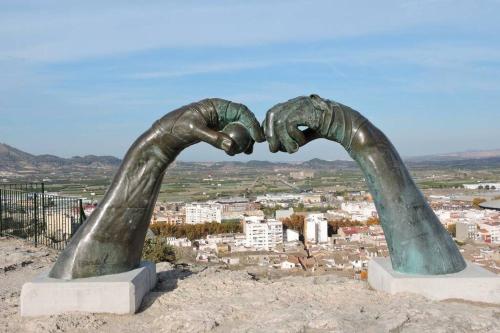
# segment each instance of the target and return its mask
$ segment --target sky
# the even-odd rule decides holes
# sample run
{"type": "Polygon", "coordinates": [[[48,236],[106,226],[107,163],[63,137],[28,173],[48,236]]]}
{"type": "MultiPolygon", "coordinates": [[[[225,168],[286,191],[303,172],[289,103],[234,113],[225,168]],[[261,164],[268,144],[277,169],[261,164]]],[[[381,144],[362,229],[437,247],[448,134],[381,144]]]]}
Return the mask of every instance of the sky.
{"type": "MultiPolygon", "coordinates": [[[[363,114],[385,133],[404,157],[461,151],[500,149],[500,1],[254,1],[41,1],[1,0],[0,5],[0,141],[34,154],[52,154],[65,157],[89,154],[123,156],[133,141],[157,119],[174,109],[206,97],[219,97],[246,104],[262,122],[267,110],[276,104],[298,96],[314,93],[350,106],[363,114]]],[[[297,161],[318,158],[330,160],[349,158],[339,144],[318,139],[293,154],[282,153],[270,154],[266,143],[256,145],[253,154],[231,157],[203,143],[187,148],[178,158],[185,161],[250,160],[297,161]]]]}

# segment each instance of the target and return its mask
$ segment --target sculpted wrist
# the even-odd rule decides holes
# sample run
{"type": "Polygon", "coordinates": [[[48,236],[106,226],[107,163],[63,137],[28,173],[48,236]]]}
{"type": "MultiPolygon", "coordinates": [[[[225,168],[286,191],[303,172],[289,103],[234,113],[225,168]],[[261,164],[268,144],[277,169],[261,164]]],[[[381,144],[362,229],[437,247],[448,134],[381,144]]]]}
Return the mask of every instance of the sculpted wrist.
{"type": "Polygon", "coordinates": [[[149,140],[152,145],[160,148],[165,155],[172,159],[180,153],[184,149],[192,143],[186,141],[182,138],[175,134],[173,130],[174,126],[179,115],[175,114],[177,110],[168,114],[154,123],[151,128],[147,133],[151,139],[149,140]]]}
{"type": "Polygon", "coordinates": [[[339,143],[349,152],[351,152],[353,141],[359,129],[364,126],[365,123],[369,123],[367,119],[358,112],[346,106],[331,100],[323,100],[324,103],[318,104],[322,109],[324,115],[320,130],[323,137],[339,143]]]}
{"type": "Polygon", "coordinates": [[[335,118],[334,110],[327,100],[323,99],[317,95],[310,95],[310,99],[316,111],[315,119],[313,123],[317,124],[317,128],[312,128],[319,133],[321,137],[332,140],[330,137],[330,129],[332,128],[335,118]]]}
{"type": "Polygon", "coordinates": [[[218,128],[218,123],[217,114],[215,105],[211,99],[205,99],[197,102],[189,104],[171,112],[154,123],[150,131],[154,133],[155,141],[164,151],[173,153],[176,155],[186,148],[200,141],[193,134],[193,130],[192,126],[199,126],[200,124],[212,128],[218,128]]]}

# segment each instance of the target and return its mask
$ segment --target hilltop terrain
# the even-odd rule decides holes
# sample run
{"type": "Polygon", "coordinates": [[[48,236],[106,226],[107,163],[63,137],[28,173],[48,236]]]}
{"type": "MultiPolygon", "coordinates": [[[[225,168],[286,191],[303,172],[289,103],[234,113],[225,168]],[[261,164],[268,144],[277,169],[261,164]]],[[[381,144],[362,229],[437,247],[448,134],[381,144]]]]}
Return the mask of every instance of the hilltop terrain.
{"type": "Polygon", "coordinates": [[[412,294],[401,294],[393,296],[371,290],[365,282],[347,279],[333,274],[318,276],[296,276],[273,280],[257,280],[245,270],[232,271],[221,267],[198,267],[172,266],[167,263],[157,264],[159,282],[155,290],[146,297],[138,314],[124,316],[100,314],[66,314],[34,318],[20,318],[19,313],[19,297],[22,284],[50,267],[56,258],[56,252],[42,247],[36,248],[20,240],[1,238],[0,243],[0,331],[5,332],[134,332],[150,331],[158,332],[316,332],[499,332],[500,323],[500,306],[454,301],[435,302],[412,294]]]}

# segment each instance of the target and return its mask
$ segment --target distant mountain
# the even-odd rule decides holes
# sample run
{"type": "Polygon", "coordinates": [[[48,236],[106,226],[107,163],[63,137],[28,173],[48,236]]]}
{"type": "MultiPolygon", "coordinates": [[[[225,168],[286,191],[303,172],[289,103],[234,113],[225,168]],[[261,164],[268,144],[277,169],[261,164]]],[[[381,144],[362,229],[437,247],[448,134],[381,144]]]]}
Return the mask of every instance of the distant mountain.
{"type": "Polygon", "coordinates": [[[481,159],[500,158],[500,149],[493,150],[484,150],[470,151],[450,153],[439,154],[418,156],[414,157],[409,157],[404,160],[408,161],[416,161],[414,162],[423,161],[451,161],[475,159],[481,159]]]}
{"type": "Polygon", "coordinates": [[[73,163],[75,163],[83,165],[98,165],[107,166],[105,165],[114,166],[119,166],[122,160],[113,156],[101,156],[91,155],[87,155],[82,157],[80,156],[75,156],[70,159],[69,160],[73,163]]]}
{"type": "Polygon", "coordinates": [[[109,156],[101,156],[89,155],[81,157],[77,156],[68,159],[46,154],[42,155],[33,155],[22,151],[9,145],[0,143],[0,171],[6,171],[17,172],[25,170],[46,170],[64,168],[115,168],[119,166],[121,162],[121,160],[115,157],[109,156]]]}
{"type": "MultiPolygon", "coordinates": [[[[82,172],[86,174],[91,174],[97,170],[106,172],[112,175],[121,163],[121,159],[111,156],[98,156],[94,155],[80,156],[75,156],[71,158],[63,158],[52,155],[33,155],[5,144],[0,144],[0,172],[21,173],[34,173],[41,172],[45,173],[58,172],[70,173],[75,172],[82,172]]],[[[205,171],[228,168],[234,169],[289,170],[305,169],[318,170],[324,170],[357,169],[358,167],[355,161],[349,160],[338,160],[330,161],[317,158],[302,162],[277,162],[253,160],[247,162],[235,161],[203,162],[193,162],[177,161],[173,163],[172,168],[178,170],[205,171]]],[[[423,156],[406,158],[405,162],[409,168],[469,168],[500,167],[500,149],[484,151],[474,151],[423,156]]]]}
{"type": "Polygon", "coordinates": [[[348,169],[357,167],[357,165],[354,161],[350,160],[338,160],[330,161],[324,160],[317,158],[315,158],[308,161],[302,162],[300,165],[301,167],[315,169],[348,169]]]}

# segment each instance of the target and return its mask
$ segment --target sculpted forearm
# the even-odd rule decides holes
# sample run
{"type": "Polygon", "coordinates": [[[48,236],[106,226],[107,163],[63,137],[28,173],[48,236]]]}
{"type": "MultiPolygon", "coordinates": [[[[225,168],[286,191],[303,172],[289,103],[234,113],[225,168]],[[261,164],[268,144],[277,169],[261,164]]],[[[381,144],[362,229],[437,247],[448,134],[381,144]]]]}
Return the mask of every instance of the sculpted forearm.
{"type": "Polygon", "coordinates": [[[204,141],[231,154],[240,152],[234,149],[239,145],[230,136],[219,132],[229,122],[238,122],[247,129],[252,137],[249,141],[251,150],[254,140],[264,140],[259,124],[249,110],[243,105],[220,99],[206,99],[188,105],[171,112],[154,123],[152,127],[138,138],[129,149],[107,192],[98,207],[78,230],[58,259],[50,273],[50,277],[70,279],[118,273],[136,268],[139,264],[145,237],[155,203],[160,189],[164,174],[168,166],[182,150],[197,142],[204,141]]]}
{"type": "Polygon", "coordinates": [[[414,182],[406,167],[395,148],[387,137],[368,120],[352,109],[329,101],[335,111],[335,121],[330,130],[332,140],[340,143],[358,164],[362,170],[376,206],[389,248],[394,269],[405,273],[426,274],[443,274],[456,272],[461,270],[465,267],[465,263],[453,241],[428,204],[425,198],[414,182]]]}
{"type": "Polygon", "coordinates": [[[445,274],[457,272],[465,268],[465,263],[454,242],[442,225],[415,184],[394,146],[382,132],[358,112],[344,105],[315,95],[299,97],[277,105],[268,111],[266,120],[281,119],[264,124],[271,151],[283,150],[293,153],[297,148],[316,138],[324,138],[340,143],[361,168],[375,203],[391,256],[392,263],[395,270],[406,273],[425,274],[445,274]],[[305,125],[309,128],[301,133],[296,127],[305,125]]]}

